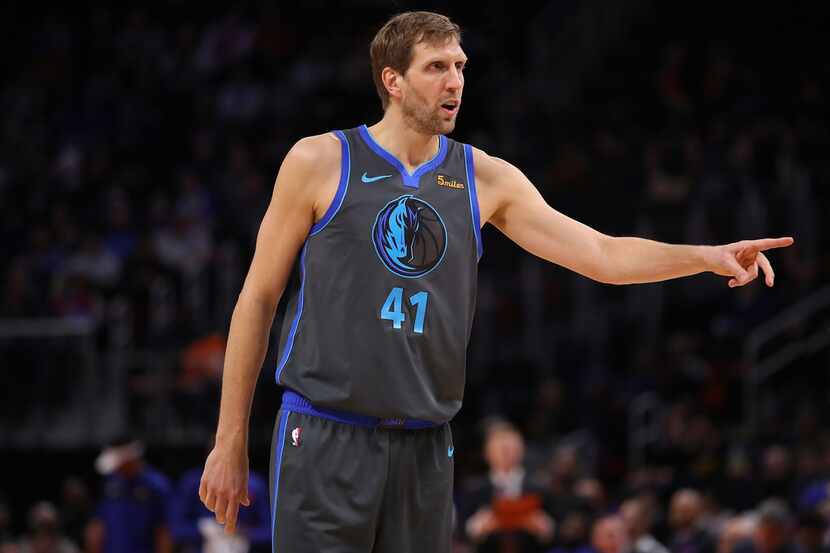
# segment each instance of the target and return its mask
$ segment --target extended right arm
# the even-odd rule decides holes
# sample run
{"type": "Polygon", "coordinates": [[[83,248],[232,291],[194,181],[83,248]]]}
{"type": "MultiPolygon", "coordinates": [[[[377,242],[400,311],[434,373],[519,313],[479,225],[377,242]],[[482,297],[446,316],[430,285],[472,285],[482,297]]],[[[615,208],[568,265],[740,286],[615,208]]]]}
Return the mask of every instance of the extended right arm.
{"type": "Polygon", "coordinates": [[[232,316],[224,365],[220,411],[215,445],[206,462],[200,486],[200,497],[207,507],[216,514],[217,521],[226,525],[226,531],[234,532],[239,504],[248,505],[248,425],[254,388],[267,350],[269,334],[276,308],[285,287],[296,256],[317,217],[325,208],[326,189],[330,178],[336,178],[339,165],[339,146],[331,135],[323,135],[299,141],[287,155],[277,177],[271,202],[260,226],[254,257],[232,316]]]}

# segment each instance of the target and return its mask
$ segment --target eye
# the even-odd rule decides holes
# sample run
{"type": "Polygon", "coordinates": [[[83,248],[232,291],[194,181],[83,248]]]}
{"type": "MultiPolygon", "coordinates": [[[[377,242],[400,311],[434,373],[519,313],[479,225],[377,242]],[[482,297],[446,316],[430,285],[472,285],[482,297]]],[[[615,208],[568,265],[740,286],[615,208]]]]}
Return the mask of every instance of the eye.
{"type": "Polygon", "coordinates": [[[431,64],[431,68],[432,67],[435,69],[441,70],[444,69],[444,65],[443,62],[435,62],[431,64]]]}

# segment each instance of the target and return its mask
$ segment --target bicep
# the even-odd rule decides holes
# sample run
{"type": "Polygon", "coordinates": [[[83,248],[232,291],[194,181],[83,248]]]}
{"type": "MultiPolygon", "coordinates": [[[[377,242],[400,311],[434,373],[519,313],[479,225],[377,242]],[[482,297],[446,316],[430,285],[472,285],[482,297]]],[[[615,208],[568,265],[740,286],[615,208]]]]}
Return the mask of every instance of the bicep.
{"type": "Polygon", "coordinates": [[[570,269],[590,278],[600,280],[602,254],[601,250],[605,236],[592,228],[561,213],[550,206],[531,182],[517,168],[508,165],[499,171],[500,181],[493,184],[502,189],[502,202],[489,221],[513,241],[527,251],[539,257],[570,269]]]}

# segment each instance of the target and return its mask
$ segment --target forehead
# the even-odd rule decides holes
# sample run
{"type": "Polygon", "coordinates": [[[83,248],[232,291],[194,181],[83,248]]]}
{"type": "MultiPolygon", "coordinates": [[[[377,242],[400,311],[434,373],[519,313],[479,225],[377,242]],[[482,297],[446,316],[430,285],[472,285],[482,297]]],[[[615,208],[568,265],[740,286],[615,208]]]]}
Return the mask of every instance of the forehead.
{"type": "Polygon", "coordinates": [[[516,432],[509,430],[497,430],[488,436],[488,443],[493,444],[502,444],[507,443],[511,445],[521,445],[521,436],[516,432]]]}
{"type": "Polygon", "coordinates": [[[434,43],[433,42],[423,41],[416,43],[413,48],[413,62],[417,63],[423,61],[433,58],[448,58],[457,59],[463,61],[468,59],[456,38],[452,37],[445,41],[434,43]]]}
{"type": "Polygon", "coordinates": [[[620,531],[624,528],[622,520],[616,517],[612,517],[600,521],[597,525],[597,532],[616,532],[620,531]]]}

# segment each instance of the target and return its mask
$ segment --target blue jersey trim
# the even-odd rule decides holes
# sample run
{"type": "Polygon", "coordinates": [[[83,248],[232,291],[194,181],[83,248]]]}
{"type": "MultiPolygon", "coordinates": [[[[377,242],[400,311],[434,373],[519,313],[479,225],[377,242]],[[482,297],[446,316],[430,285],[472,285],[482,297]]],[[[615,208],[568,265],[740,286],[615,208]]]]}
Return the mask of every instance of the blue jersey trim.
{"type": "Polygon", "coordinates": [[[279,385],[281,373],[289,358],[294,342],[299,322],[302,315],[304,302],[305,267],[305,259],[308,246],[308,241],[306,241],[302,250],[300,258],[300,275],[301,283],[300,287],[296,313],[291,326],[287,340],[276,371],[276,381],[279,385]]]}
{"type": "Polygon", "coordinates": [[[481,237],[481,230],[479,206],[476,189],[474,164],[472,148],[469,144],[464,144],[464,150],[465,162],[471,211],[476,243],[478,259],[480,260],[483,254],[483,245],[481,237]]]}
{"type": "Polygon", "coordinates": [[[272,553],[276,553],[275,547],[276,539],[276,522],[277,505],[281,466],[284,449],[285,437],[285,432],[290,413],[286,411],[280,414],[281,420],[279,424],[279,430],[277,438],[275,458],[274,477],[274,482],[271,519],[272,553]]]}
{"type": "Polygon", "coordinates": [[[290,390],[286,389],[283,394],[282,405],[283,410],[323,418],[341,423],[368,428],[397,428],[411,430],[433,428],[440,426],[445,423],[404,417],[396,418],[383,418],[324,408],[317,408],[302,396],[290,390]]]}
{"type": "Polygon", "coordinates": [[[350,175],[350,149],[348,140],[344,133],[338,130],[334,132],[341,142],[341,170],[340,179],[336,193],[331,204],[320,221],[313,225],[308,235],[312,236],[320,232],[334,217],[340,209],[345,198],[349,183],[350,175]]]}
{"type": "Polygon", "coordinates": [[[437,153],[432,159],[421,165],[411,175],[399,160],[375,141],[364,124],[359,127],[360,134],[368,146],[378,155],[395,167],[401,175],[403,184],[408,187],[419,189],[420,176],[438,167],[443,161],[447,152],[447,140],[445,136],[439,134],[439,148],[437,153]]]}

